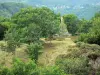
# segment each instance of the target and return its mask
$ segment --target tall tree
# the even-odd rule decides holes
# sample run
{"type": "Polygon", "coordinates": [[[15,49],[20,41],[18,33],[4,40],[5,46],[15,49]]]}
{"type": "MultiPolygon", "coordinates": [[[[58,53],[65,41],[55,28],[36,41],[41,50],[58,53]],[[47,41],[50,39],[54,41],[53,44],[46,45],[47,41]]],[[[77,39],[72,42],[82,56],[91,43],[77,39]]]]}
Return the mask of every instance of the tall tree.
{"type": "Polygon", "coordinates": [[[74,14],[70,14],[68,15],[64,15],[64,21],[67,27],[69,34],[70,32],[73,36],[75,34],[77,30],[77,26],[78,20],[77,16],[73,15],[74,14]]]}
{"type": "MultiPolygon", "coordinates": [[[[92,18],[91,22],[92,20],[92,26],[89,31],[89,32],[85,34],[81,34],[79,38],[79,41],[88,42],[86,43],[96,44],[100,45],[100,17],[99,16],[92,18]]],[[[98,15],[100,15],[99,13],[98,15]]]]}
{"type": "Polygon", "coordinates": [[[23,9],[12,17],[12,22],[16,24],[16,26],[15,26],[11,29],[10,29],[9,33],[14,33],[13,37],[17,38],[15,40],[17,39],[17,41],[24,42],[29,42],[30,40],[30,43],[36,41],[37,39],[38,41],[40,37],[50,37],[59,32],[60,19],[60,15],[55,14],[54,12],[49,9],[45,7],[39,8],[33,8],[29,7],[31,8],[25,8],[23,9]],[[20,36],[19,37],[19,38],[16,37],[20,36]]]}

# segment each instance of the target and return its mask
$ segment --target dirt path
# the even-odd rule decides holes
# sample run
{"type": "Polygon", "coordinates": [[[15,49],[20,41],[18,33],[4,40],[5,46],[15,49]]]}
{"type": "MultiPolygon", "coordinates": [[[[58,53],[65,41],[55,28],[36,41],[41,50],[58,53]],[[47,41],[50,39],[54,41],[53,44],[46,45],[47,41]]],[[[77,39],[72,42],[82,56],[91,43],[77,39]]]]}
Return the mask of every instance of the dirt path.
{"type": "Polygon", "coordinates": [[[60,41],[54,40],[50,42],[52,43],[51,46],[49,41],[45,41],[44,49],[42,54],[39,56],[39,61],[38,59],[39,64],[48,66],[56,64],[55,63],[55,61],[56,57],[62,54],[67,54],[68,53],[67,49],[68,51],[68,46],[75,46],[75,43],[69,38],[64,39],[66,40],[60,41]]]}

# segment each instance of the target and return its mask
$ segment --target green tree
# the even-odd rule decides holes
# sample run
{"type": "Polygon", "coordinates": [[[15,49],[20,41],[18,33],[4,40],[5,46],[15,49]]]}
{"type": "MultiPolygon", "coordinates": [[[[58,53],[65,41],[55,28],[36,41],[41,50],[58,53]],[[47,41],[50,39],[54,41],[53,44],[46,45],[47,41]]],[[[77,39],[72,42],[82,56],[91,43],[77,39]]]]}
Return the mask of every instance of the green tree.
{"type": "Polygon", "coordinates": [[[0,17],[0,40],[3,40],[5,32],[14,24],[10,21],[10,19],[2,17],[0,17]]]}
{"type": "Polygon", "coordinates": [[[67,27],[69,33],[71,33],[73,35],[76,33],[77,29],[78,20],[77,16],[73,15],[74,14],[70,14],[68,15],[64,15],[63,18],[64,16],[64,21],[67,27]]]}
{"type": "MultiPolygon", "coordinates": [[[[7,33],[8,37],[10,33],[11,34],[13,39],[14,39],[14,41],[22,43],[29,43],[27,44],[37,42],[39,41],[41,37],[51,37],[55,34],[59,32],[59,27],[60,21],[59,17],[61,16],[54,13],[54,12],[49,9],[45,7],[41,8],[25,8],[23,9],[12,17],[11,21],[15,24],[17,25],[12,26],[8,31],[7,33]]],[[[7,37],[6,35],[5,39],[7,37]]],[[[7,40],[9,40],[8,38],[7,40]]]]}
{"type": "Polygon", "coordinates": [[[99,34],[100,30],[100,24],[99,26],[100,22],[100,17],[96,17],[98,18],[93,18],[92,21],[92,26],[89,31],[88,33],[84,34],[82,34],[80,35],[78,40],[81,41],[86,42],[92,44],[96,44],[100,45],[100,32],[99,34]]]}
{"type": "Polygon", "coordinates": [[[42,46],[40,44],[36,43],[35,44],[31,43],[28,47],[27,54],[28,52],[29,56],[33,61],[34,59],[36,64],[37,63],[38,57],[40,53],[40,51],[42,48],[42,46]]]}
{"type": "Polygon", "coordinates": [[[77,33],[88,33],[89,30],[92,26],[91,21],[90,21],[83,19],[81,20],[79,20],[77,33]]]}
{"type": "Polygon", "coordinates": [[[47,37],[51,36],[55,34],[59,31],[60,17],[59,19],[60,15],[55,14],[54,12],[49,9],[45,7],[41,7],[43,8],[27,8],[23,9],[12,17],[12,21],[17,24],[18,24],[19,27],[24,27],[29,26],[29,25],[34,23],[35,24],[39,26],[41,31],[41,36],[43,37],[47,37]]]}
{"type": "Polygon", "coordinates": [[[93,18],[97,18],[100,17],[100,11],[98,12],[97,12],[93,18]]]}

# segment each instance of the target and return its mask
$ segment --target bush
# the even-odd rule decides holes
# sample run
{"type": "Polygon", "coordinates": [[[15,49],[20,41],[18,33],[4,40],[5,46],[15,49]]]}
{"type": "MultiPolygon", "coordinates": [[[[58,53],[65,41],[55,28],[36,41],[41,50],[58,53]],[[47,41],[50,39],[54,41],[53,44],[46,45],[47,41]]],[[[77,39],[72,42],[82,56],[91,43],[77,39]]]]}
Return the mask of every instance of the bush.
{"type": "Polygon", "coordinates": [[[66,75],[63,70],[62,71],[59,67],[55,66],[53,66],[44,68],[43,69],[40,75],[66,75]]]}
{"type": "Polygon", "coordinates": [[[5,67],[2,67],[1,71],[0,69],[0,75],[14,75],[11,70],[5,67]]]}
{"type": "MultiPolygon", "coordinates": [[[[64,69],[64,72],[69,74],[76,75],[88,75],[91,71],[91,73],[94,71],[90,70],[93,68],[91,67],[95,65],[95,62],[93,65],[93,61],[91,65],[89,63],[93,60],[94,60],[95,57],[99,57],[100,55],[100,46],[95,44],[90,44],[81,42],[77,42],[76,45],[78,47],[72,48],[70,46],[69,51],[69,52],[66,56],[65,54],[63,55],[58,56],[56,60],[56,65],[59,66],[63,71],[64,69]]],[[[100,71],[98,70],[97,71],[98,74],[100,71]]],[[[97,59],[96,62],[98,61],[97,59]]],[[[98,64],[99,66],[99,63],[98,64]]]]}
{"type": "Polygon", "coordinates": [[[15,51],[17,44],[13,37],[12,38],[12,34],[6,34],[5,37],[6,35],[5,41],[7,41],[7,46],[6,51],[9,52],[15,53],[15,51]]]}
{"type": "Polygon", "coordinates": [[[37,68],[36,64],[32,61],[30,61],[27,63],[25,63],[21,61],[18,59],[14,59],[13,68],[12,66],[12,71],[14,75],[38,75],[38,73],[36,69],[37,69],[37,68]]]}
{"type": "Polygon", "coordinates": [[[89,32],[85,34],[81,34],[78,39],[78,41],[84,42],[92,44],[96,44],[100,45],[100,32],[99,34],[100,30],[100,17],[98,18],[93,18],[92,23],[93,26],[90,28],[89,32]]]}
{"type": "Polygon", "coordinates": [[[38,57],[41,51],[40,50],[42,49],[42,45],[37,43],[33,44],[32,42],[28,47],[27,53],[28,53],[30,58],[33,60],[35,60],[35,63],[37,63],[38,57]]]}
{"type": "Polygon", "coordinates": [[[2,66],[2,69],[0,65],[0,75],[66,75],[63,70],[62,70],[57,66],[53,66],[49,67],[51,66],[46,67],[42,67],[42,68],[37,66],[34,62],[33,60],[32,60],[27,63],[23,62],[17,58],[14,59],[12,64],[13,64],[11,68],[3,68],[2,66]]]}
{"type": "Polygon", "coordinates": [[[90,68],[88,67],[88,63],[86,58],[65,58],[67,59],[63,59],[57,60],[56,65],[59,65],[61,69],[63,69],[66,74],[79,75],[88,75],[89,73],[90,68]]]}

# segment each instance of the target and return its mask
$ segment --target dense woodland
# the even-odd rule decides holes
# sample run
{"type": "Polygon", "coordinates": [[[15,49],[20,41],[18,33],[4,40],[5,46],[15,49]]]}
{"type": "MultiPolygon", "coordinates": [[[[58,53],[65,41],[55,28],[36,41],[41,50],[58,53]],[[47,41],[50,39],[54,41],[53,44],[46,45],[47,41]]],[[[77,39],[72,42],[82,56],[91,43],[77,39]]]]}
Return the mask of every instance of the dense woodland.
{"type": "MultiPolygon", "coordinates": [[[[5,41],[5,45],[1,43],[0,46],[0,51],[5,51],[3,52],[11,53],[13,56],[11,66],[5,66],[5,64],[4,62],[0,64],[0,75],[90,75],[100,75],[100,12],[95,13],[95,16],[93,17],[89,20],[83,19],[79,19],[76,15],[72,14],[68,14],[64,15],[57,14],[53,11],[46,7],[39,7],[41,8],[34,7],[30,7],[24,8],[24,6],[22,4],[14,5],[17,8],[15,9],[12,8],[10,9],[4,7],[6,5],[1,4],[0,6],[1,6],[4,8],[0,8],[1,9],[5,9],[3,10],[7,12],[5,13],[9,13],[9,9],[12,14],[9,14],[8,18],[6,15],[0,17],[0,39],[1,41],[5,41]],[[52,40],[57,40],[61,41],[65,39],[66,38],[70,38],[72,37],[78,37],[73,40],[74,41],[76,45],[74,46],[70,46],[68,49],[69,52],[66,54],[60,55],[56,58],[55,63],[54,65],[48,66],[43,65],[38,63],[39,55],[41,55],[43,53],[45,42],[41,39],[44,38],[50,42],[49,46],[52,46],[52,40]],[[24,43],[26,47],[27,47],[25,51],[27,53],[29,61],[28,59],[27,62],[25,62],[16,56],[16,48],[21,47],[24,43]],[[63,19],[64,25],[63,24],[61,29],[61,16],[63,19]],[[61,33],[65,33],[61,31],[64,30],[69,32],[64,32],[66,33],[62,35],[61,33]],[[13,10],[16,10],[17,13],[13,12],[13,10]],[[21,7],[22,9],[20,11],[18,11],[21,7]]],[[[10,8],[9,4],[7,7],[9,6],[10,8]]]]}

